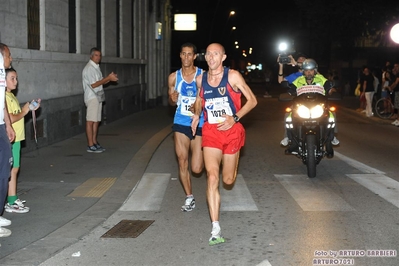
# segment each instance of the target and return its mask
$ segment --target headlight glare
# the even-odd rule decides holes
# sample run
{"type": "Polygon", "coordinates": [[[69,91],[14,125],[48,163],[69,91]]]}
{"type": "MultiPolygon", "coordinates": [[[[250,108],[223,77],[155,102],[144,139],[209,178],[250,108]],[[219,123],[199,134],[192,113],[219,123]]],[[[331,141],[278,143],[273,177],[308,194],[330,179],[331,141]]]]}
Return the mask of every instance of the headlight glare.
{"type": "Polygon", "coordinates": [[[323,111],[324,111],[322,107],[323,106],[318,105],[314,107],[313,107],[310,112],[311,118],[318,118],[322,116],[323,115],[323,111]]]}
{"type": "Polygon", "coordinates": [[[299,116],[299,117],[304,118],[309,118],[310,116],[310,111],[306,106],[300,105],[297,110],[297,112],[299,116]]]}

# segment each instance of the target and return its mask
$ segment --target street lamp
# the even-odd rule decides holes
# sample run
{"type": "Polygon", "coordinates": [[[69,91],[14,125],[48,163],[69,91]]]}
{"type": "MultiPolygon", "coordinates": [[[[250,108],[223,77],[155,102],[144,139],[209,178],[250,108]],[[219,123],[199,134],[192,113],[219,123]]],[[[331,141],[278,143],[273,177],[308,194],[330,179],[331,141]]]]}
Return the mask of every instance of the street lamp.
{"type": "MultiPolygon", "coordinates": [[[[230,19],[230,17],[234,16],[235,15],[235,11],[230,11],[229,14],[228,18],[227,18],[225,26],[222,33],[222,41],[224,36],[228,28],[228,23],[230,19]]],[[[235,27],[232,27],[232,30],[235,30],[235,27]]]]}
{"type": "Polygon", "coordinates": [[[226,25],[225,28],[227,28],[227,25],[230,18],[235,15],[235,11],[231,11],[230,10],[229,15],[226,21],[226,25]]]}
{"type": "Polygon", "coordinates": [[[396,43],[399,44],[399,23],[395,25],[391,28],[390,35],[391,39],[396,43]]]}

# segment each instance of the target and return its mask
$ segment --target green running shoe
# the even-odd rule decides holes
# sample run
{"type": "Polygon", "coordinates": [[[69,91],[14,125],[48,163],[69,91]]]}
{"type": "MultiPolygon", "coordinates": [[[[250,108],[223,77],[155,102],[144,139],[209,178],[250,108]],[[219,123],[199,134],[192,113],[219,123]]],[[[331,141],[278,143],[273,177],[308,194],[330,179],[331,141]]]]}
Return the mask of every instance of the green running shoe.
{"type": "Polygon", "coordinates": [[[222,236],[218,235],[214,236],[210,236],[212,237],[209,239],[209,245],[211,246],[223,243],[225,242],[225,240],[222,236]]]}

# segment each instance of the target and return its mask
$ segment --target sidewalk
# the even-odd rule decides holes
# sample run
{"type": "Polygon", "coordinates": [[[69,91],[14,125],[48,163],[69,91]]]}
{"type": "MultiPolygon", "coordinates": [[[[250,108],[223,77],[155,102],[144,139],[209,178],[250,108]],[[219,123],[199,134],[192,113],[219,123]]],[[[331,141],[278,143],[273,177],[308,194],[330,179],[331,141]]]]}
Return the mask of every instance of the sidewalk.
{"type": "Polygon", "coordinates": [[[106,149],[102,154],[86,153],[86,137],[84,133],[72,138],[32,152],[22,154],[21,163],[21,169],[18,181],[18,195],[32,211],[22,214],[4,212],[3,217],[12,220],[12,225],[7,227],[13,232],[10,237],[0,238],[0,265],[38,265],[60,251],[81,239],[109,217],[121,206],[145,171],[147,165],[158,146],[170,133],[173,120],[173,111],[168,107],[157,107],[130,116],[109,124],[99,127],[99,140],[106,149]]]}
{"type": "Polygon", "coordinates": [[[394,120],[393,118],[387,119],[383,119],[379,117],[375,114],[371,117],[366,117],[365,113],[358,112],[357,110],[360,106],[359,97],[353,96],[345,96],[342,100],[338,101],[337,100],[337,105],[343,107],[345,107],[348,111],[352,113],[357,114],[365,119],[370,119],[374,121],[375,122],[385,124],[391,124],[394,120]]]}

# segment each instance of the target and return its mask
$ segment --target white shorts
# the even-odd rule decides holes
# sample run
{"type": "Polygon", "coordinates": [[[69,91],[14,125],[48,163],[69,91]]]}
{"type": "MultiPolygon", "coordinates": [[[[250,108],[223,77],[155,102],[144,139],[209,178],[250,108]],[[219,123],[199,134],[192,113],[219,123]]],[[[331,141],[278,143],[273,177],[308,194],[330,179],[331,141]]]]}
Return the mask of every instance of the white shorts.
{"type": "Polygon", "coordinates": [[[93,98],[88,101],[86,105],[87,106],[86,113],[86,121],[99,122],[101,121],[102,111],[102,103],[103,102],[99,103],[97,98],[93,98]]]}

